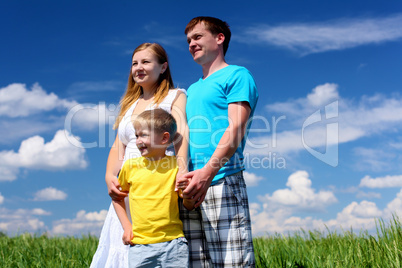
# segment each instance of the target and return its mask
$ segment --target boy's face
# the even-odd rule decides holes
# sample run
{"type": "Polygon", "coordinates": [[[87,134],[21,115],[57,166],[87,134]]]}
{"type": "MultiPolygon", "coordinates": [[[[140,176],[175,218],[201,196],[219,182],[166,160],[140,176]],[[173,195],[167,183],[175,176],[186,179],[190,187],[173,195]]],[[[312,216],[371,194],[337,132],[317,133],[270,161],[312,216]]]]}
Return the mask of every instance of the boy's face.
{"type": "Polygon", "coordinates": [[[163,133],[159,133],[155,131],[153,131],[149,128],[138,126],[135,127],[136,139],[136,144],[141,154],[141,156],[149,158],[153,160],[158,160],[164,157],[168,142],[169,138],[169,134],[167,132],[163,133]]]}
{"type": "Polygon", "coordinates": [[[213,35],[205,26],[203,22],[196,25],[192,30],[188,32],[187,37],[187,41],[189,45],[189,50],[194,59],[198,64],[202,65],[210,62],[214,59],[216,55],[219,50],[219,45],[223,43],[219,35],[213,35]]]}

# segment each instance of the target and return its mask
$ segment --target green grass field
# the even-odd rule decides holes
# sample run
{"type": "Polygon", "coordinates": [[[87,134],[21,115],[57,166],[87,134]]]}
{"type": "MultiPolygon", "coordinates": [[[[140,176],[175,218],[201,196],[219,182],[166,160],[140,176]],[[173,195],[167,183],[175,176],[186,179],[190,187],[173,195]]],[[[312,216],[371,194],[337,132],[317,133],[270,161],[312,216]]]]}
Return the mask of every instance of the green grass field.
{"type": "MultiPolygon", "coordinates": [[[[290,236],[277,235],[255,238],[254,243],[257,263],[257,267],[382,267],[402,267],[402,223],[395,217],[390,223],[386,225],[382,220],[377,221],[377,234],[374,236],[362,231],[359,235],[350,232],[339,234],[335,232],[324,234],[319,232],[301,231],[290,236]]],[[[96,249],[98,241],[97,237],[89,236],[80,238],[68,237],[60,237],[34,236],[27,234],[12,237],[8,237],[0,232],[0,267],[89,267],[93,255],[96,249]]]]}
{"type": "Polygon", "coordinates": [[[254,243],[256,251],[257,267],[377,267],[382,268],[395,267],[399,268],[402,267],[402,226],[400,221],[396,217],[386,226],[382,220],[377,221],[377,233],[374,237],[366,232],[362,232],[357,235],[351,232],[344,232],[340,234],[333,232],[325,235],[319,232],[310,232],[301,231],[291,236],[284,236],[278,235],[267,237],[262,237],[254,239],[254,243]]]}

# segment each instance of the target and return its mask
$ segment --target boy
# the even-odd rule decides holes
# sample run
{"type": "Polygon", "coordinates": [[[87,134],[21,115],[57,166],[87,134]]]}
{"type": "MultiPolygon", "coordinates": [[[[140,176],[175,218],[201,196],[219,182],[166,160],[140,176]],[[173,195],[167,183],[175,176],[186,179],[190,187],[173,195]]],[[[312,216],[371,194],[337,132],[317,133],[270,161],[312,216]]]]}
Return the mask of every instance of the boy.
{"type": "MultiPolygon", "coordinates": [[[[129,250],[129,267],[188,267],[188,248],[186,239],[184,238],[182,222],[179,218],[178,196],[175,190],[175,180],[178,169],[176,158],[172,156],[166,156],[165,151],[172,141],[176,133],[176,122],[172,115],[161,109],[146,111],[137,116],[133,124],[136,132],[136,143],[142,157],[129,159],[124,164],[119,175],[119,182],[123,191],[129,191],[129,200],[132,224],[130,222],[126,213],[124,201],[113,201],[116,212],[124,230],[123,243],[131,246],[129,250]]],[[[192,210],[194,203],[186,198],[183,203],[186,208],[192,210]]]]}
{"type": "Polygon", "coordinates": [[[242,172],[244,168],[244,157],[243,153],[247,132],[250,126],[249,118],[252,118],[258,98],[258,94],[254,80],[247,68],[226,64],[225,55],[229,45],[231,34],[228,24],[219,19],[211,17],[195,17],[187,25],[185,31],[190,52],[193,58],[202,68],[203,77],[189,87],[187,91],[187,102],[186,111],[189,124],[190,136],[189,148],[190,158],[189,173],[178,179],[177,183],[190,179],[190,183],[183,192],[184,198],[192,198],[196,203],[197,209],[189,212],[181,210],[185,234],[189,242],[190,252],[190,267],[255,267],[255,262],[251,230],[251,224],[246,187],[242,172]]]}

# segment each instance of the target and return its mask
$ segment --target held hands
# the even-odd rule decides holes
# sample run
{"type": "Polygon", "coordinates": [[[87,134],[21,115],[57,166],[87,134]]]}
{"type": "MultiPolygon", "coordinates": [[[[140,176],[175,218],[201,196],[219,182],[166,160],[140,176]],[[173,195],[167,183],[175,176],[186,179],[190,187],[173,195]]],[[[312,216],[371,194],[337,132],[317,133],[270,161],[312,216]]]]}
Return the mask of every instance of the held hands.
{"type": "Polygon", "coordinates": [[[120,185],[117,177],[115,176],[114,176],[110,178],[109,182],[107,181],[106,180],[109,196],[113,199],[111,200],[119,201],[123,200],[128,194],[128,192],[122,191],[120,191],[120,185]]]}
{"type": "Polygon", "coordinates": [[[187,180],[188,184],[182,192],[183,198],[187,199],[191,199],[196,202],[194,207],[199,207],[203,201],[213,178],[215,174],[211,174],[206,168],[204,168],[197,170],[185,174],[177,180],[177,185],[183,184],[185,185],[187,180]]]}
{"type": "Polygon", "coordinates": [[[194,209],[196,201],[189,198],[185,198],[183,195],[183,192],[187,187],[189,184],[191,180],[192,179],[187,178],[182,175],[179,176],[177,176],[176,183],[176,187],[175,191],[177,191],[179,196],[179,197],[183,199],[183,204],[186,209],[190,211],[194,209]]]}
{"type": "Polygon", "coordinates": [[[183,176],[188,173],[186,173],[184,174],[178,175],[177,174],[176,180],[175,191],[178,192],[179,197],[182,198],[183,198],[183,192],[187,187],[188,186],[191,179],[190,179],[183,176]]]}

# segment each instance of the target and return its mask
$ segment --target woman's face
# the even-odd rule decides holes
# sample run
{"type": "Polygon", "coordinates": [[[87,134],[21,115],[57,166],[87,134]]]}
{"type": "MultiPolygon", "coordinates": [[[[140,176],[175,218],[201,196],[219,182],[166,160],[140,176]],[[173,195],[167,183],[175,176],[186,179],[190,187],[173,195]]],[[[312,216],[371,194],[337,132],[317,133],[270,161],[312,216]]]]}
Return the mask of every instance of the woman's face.
{"type": "Polygon", "coordinates": [[[139,85],[145,90],[151,90],[155,87],[160,75],[166,70],[167,66],[167,62],[162,64],[159,63],[157,57],[152,53],[150,49],[146,49],[141,51],[136,52],[133,56],[132,61],[132,66],[131,70],[134,81],[139,85]]]}

